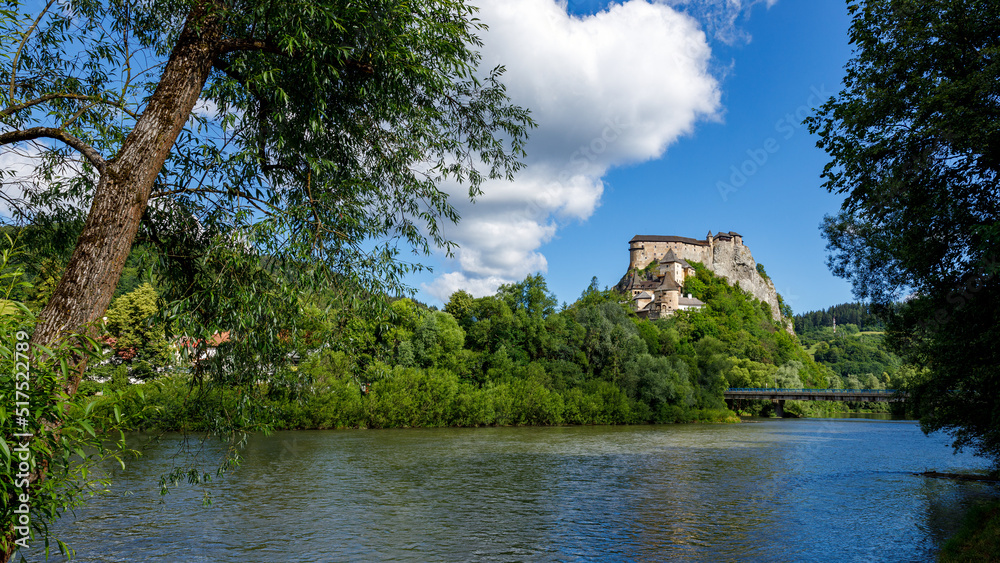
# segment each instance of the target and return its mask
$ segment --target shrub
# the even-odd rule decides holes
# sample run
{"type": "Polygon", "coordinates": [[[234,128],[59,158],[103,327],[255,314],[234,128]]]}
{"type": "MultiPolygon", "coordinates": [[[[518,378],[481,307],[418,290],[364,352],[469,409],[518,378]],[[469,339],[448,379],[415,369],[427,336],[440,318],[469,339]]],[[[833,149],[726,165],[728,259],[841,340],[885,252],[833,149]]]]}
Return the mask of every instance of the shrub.
{"type": "Polygon", "coordinates": [[[451,406],[453,400],[458,391],[459,384],[457,375],[446,370],[432,368],[424,370],[413,368],[397,368],[393,369],[389,377],[373,384],[364,408],[369,425],[376,428],[405,427],[425,427],[444,426],[449,423],[451,406]]]}

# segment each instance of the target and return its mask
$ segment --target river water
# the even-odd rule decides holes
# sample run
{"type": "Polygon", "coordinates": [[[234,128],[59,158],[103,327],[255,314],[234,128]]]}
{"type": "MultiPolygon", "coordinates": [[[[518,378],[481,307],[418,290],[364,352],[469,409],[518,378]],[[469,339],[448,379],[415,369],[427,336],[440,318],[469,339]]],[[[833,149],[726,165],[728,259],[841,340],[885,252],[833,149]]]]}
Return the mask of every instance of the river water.
{"type": "Polygon", "coordinates": [[[958,472],[985,469],[985,463],[968,455],[953,455],[943,436],[924,437],[915,422],[854,419],[784,419],[734,425],[692,425],[283,432],[250,440],[242,467],[205,487],[183,485],[161,499],[157,479],[177,462],[180,436],[170,436],[148,447],[145,457],[117,476],[113,494],[98,497],[57,525],[58,536],[76,549],[78,561],[99,562],[564,561],[929,561],[956,526],[968,503],[1000,495],[995,485],[926,478],[913,473],[928,470],[958,472]],[[206,489],[211,491],[212,506],[202,506],[206,489]]]}

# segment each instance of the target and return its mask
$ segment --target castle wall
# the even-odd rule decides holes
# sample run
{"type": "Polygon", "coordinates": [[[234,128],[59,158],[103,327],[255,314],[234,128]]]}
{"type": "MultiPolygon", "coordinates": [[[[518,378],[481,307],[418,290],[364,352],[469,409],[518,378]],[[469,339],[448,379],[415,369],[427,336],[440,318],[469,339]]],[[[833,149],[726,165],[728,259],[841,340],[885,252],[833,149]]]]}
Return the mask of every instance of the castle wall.
{"type": "Polygon", "coordinates": [[[697,245],[681,242],[659,242],[638,241],[630,243],[630,269],[641,269],[646,267],[654,260],[660,261],[671,249],[678,258],[690,261],[695,261],[705,264],[711,263],[711,248],[707,245],[697,245]]]}

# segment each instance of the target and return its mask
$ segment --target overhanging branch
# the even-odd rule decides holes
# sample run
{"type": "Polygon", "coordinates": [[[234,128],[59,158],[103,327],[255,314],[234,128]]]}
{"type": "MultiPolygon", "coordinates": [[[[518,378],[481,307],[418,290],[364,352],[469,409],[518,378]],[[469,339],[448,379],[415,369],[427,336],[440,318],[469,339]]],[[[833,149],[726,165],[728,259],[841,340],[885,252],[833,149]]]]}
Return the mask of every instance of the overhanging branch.
{"type": "Polygon", "coordinates": [[[99,172],[103,174],[107,163],[101,154],[91,146],[78,138],[61,129],[45,127],[36,127],[28,129],[13,131],[0,134],[0,146],[14,143],[42,138],[49,138],[62,141],[79,152],[92,163],[99,172]]]}
{"type": "Polygon", "coordinates": [[[0,110],[0,118],[9,116],[21,110],[55,99],[72,99],[104,104],[112,106],[120,110],[138,120],[138,115],[131,111],[122,104],[98,97],[79,94],[65,93],[50,93],[26,102],[0,110]]]}

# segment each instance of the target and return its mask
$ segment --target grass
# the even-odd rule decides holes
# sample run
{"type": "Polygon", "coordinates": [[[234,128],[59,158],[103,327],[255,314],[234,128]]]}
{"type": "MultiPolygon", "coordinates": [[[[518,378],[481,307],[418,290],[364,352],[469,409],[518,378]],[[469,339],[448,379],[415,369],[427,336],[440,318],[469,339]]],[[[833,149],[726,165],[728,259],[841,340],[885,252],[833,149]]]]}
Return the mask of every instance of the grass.
{"type": "Polygon", "coordinates": [[[1000,562],[1000,500],[975,506],[966,514],[962,527],[957,534],[946,542],[942,548],[939,558],[940,563],[967,562],[1000,562]]]}
{"type": "Polygon", "coordinates": [[[820,343],[821,342],[817,342],[808,347],[799,345],[801,348],[813,358],[820,343]]]}

